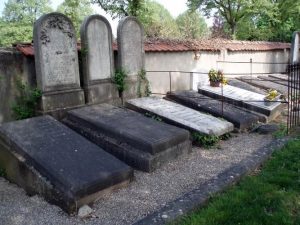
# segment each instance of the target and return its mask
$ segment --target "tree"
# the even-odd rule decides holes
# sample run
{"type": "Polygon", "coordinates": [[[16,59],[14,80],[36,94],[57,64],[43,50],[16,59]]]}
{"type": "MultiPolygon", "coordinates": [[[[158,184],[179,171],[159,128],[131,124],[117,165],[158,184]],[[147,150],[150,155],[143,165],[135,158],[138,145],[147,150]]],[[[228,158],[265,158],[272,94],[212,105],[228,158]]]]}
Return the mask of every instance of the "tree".
{"type": "Polygon", "coordinates": [[[20,42],[31,42],[33,33],[33,25],[36,19],[42,15],[42,14],[47,13],[52,11],[49,0],[8,0],[3,11],[3,15],[0,21],[0,46],[9,46],[13,43],[20,42]]]}
{"type": "Polygon", "coordinates": [[[205,21],[199,12],[195,11],[191,12],[192,11],[186,11],[178,16],[176,19],[176,22],[178,26],[180,32],[180,36],[184,38],[193,39],[198,39],[207,35],[208,34],[208,30],[207,25],[205,21]]]}
{"type": "Polygon", "coordinates": [[[167,9],[163,6],[155,1],[147,0],[143,3],[146,5],[144,5],[147,10],[144,11],[144,13],[139,13],[137,16],[138,20],[143,24],[145,31],[147,37],[153,37],[172,38],[176,38],[180,35],[176,22],[167,9]]]}
{"type": "Polygon", "coordinates": [[[260,7],[264,2],[269,0],[212,0],[188,0],[187,4],[190,9],[194,10],[198,9],[203,10],[206,16],[210,17],[216,12],[221,16],[228,25],[231,36],[235,38],[237,27],[238,22],[246,16],[250,14],[254,14],[255,10],[260,7]]]}
{"type": "Polygon", "coordinates": [[[143,0],[94,0],[91,2],[99,4],[102,9],[111,15],[113,19],[118,18],[120,18],[126,16],[133,16],[137,17],[139,14],[144,12],[145,8],[145,1],[143,0]]]}
{"type": "Polygon", "coordinates": [[[3,20],[7,22],[20,22],[33,25],[36,19],[45,13],[50,12],[52,11],[49,0],[8,0],[8,1],[5,5],[3,13],[3,20]]]}
{"type": "Polygon", "coordinates": [[[90,15],[94,13],[93,9],[91,8],[91,4],[89,0],[65,0],[60,6],[59,4],[57,11],[62,13],[64,14],[72,20],[70,21],[72,21],[76,31],[77,31],[77,35],[79,35],[79,29],[81,24],[85,17],[90,15]]]}

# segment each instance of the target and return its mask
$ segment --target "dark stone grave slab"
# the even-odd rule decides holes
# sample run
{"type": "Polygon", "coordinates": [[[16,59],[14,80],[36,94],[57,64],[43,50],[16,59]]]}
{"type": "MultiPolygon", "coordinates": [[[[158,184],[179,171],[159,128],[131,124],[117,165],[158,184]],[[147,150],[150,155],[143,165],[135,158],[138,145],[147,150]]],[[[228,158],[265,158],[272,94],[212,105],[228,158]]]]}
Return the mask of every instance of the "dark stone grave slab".
{"type": "Polygon", "coordinates": [[[288,81],[284,81],[284,80],[268,76],[259,76],[256,78],[259,78],[261,80],[268,81],[278,84],[285,86],[288,86],[288,81]]]}
{"type": "Polygon", "coordinates": [[[248,111],[244,109],[239,108],[235,106],[225,102],[223,104],[223,113],[222,110],[222,102],[203,95],[198,93],[194,91],[178,91],[176,92],[172,92],[167,94],[166,98],[177,102],[191,108],[196,109],[194,110],[205,112],[217,117],[222,117],[228,121],[234,124],[235,127],[242,130],[250,127],[254,124],[258,122],[259,120],[264,121],[265,117],[262,115],[255,114],[248,111]]]}
{"type": "Polygon", "coordinates": [[[117,107],[107,104],[90,106],[69,111],[67,117],[64,121],[66,124],[116,157],[133,167],[143,171],[150,172],[154,170],[162,164],[178,156],[191,150],[191,146],[189,138],[189,132],[185,130],[170,125],[164,124],[127,109],[117,107]]]}
{"type": "Polygon", "coordinates": [[[3,124],[0,128],[0,164],[4,167],[8,179],[17,184],[26,190],[28,194],[41,194],[50,202],[59,205],[66,211],[70,213],[75,212],[81,206],[92,202],[99,198],[104,190],[109,190],[126,185],[133,177],[133,170],[128,166],[64,125],[49,116],[44,116],[3,124]]]}
{"type": "Polygon", "coordinates": [[[266,90],[256,87],[240,80],[236,79],[230,79],[229,81],[228,79],[228,84],[232,86],[247,90],[253,92],[258,93],[264,95],[266,94],[266,90]]]}
{"type": "Polygon", "coordinates": [[[267,116],[269,121],[273,119],[279,115],[284,105],[279,102],[264,102],[265,95],[260,94],[239,88],[229,85],[224,85],[222,89],[222,87],[212,87],[208,85],[199,87],[198,91],[202,94],[214,98],[219,99],[223,98],[223,100],[227,102],[250,110],[256,112],[263,114],[267,116]]]}
{"type": "Polygon", "coordinates": [[[278,84],[270,81],[263,80],[256,78],[252,79],[248,76],[243,76],[243,77],[236,78],[239,79],[243,81],[248,83],[249,84],[257,87],[262,88],[266,90],[270,89],[274,89],[278,91],[282,94],[286,96],[288,95],[288,87],[283,85],[278,84]]]}
{"type": "Polygon", "coordinates": [[[285,74],[272,74],[268,76],[271,77],[279,79],[286,81],[288,81],[288,76],[285,74]]]}

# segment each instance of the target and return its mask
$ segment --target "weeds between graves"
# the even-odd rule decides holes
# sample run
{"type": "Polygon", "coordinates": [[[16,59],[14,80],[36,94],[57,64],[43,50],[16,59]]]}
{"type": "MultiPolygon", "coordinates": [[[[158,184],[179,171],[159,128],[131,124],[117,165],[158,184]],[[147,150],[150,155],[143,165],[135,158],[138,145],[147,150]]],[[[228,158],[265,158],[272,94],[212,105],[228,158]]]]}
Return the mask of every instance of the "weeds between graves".
{"type": "Polygon", "coordinates": [[[142,69],[138,74],[138,84],[137,93],[138,97],[142,97],[144,96],[149,97],[151,93],[150,85],[149,81],[146,76],[146,71],[142,69]],[[142,86],[144,82],[145,86],[144,91],[141,90],[143,89],[142,86]]]}
{"type": "Polygon", "coordinates": [[[154,114],[150,113],[146,112],[148,113],[145,113],[145,117],[146,116],[160,122],[162,121],[162,118],[154,114]]]}
{"type": "Polygon", "coordinates": [[[0,177],[6,177],[6,173],[5,169],[1,166],[1,163],[0,166],[0,177]]]}
{"type": "Polygon", "coordinates": [[[214,146],[221,140],[228,140],[231,136],[230,132],[221,136],[209,135],[198,133],[200,132],[193,132],[191,133],[192,137],[192,141],[194,145],[200,146],[206,148],[210,148],[214,146]]]}
{"type": "Polygon", "coordinates": [[[16,120],[26,119],[27,118],[34,117],[36,114],[36,109],[40,99],[42,95],[41,91],[37,88],[33,88],[29,86],[29,85],[25,83],[19,78],[18,78],[16,82],[17,90],[19,91],[19,95],[16,99],[16,102],[13,103],[12,108],[13,113],[16,120]]]}
{"type": "Polygon", "coordinates": [[[122,101],[122,106],[123,104],[123,93],[127,88],[126,79],[128,75],[128,71],[122,68],[118,69],[117,68],[114,74],[113,80],[117,88],[119,93],[119,97],[120,97],[122,101]]]}
{"type": "Polygon", "coordinates": [[[277,138],[281,138],[287,135],[287,126],[285,124],[281,123],[279,126],[279,129],[273,133],[273,137],[277,138]]]}

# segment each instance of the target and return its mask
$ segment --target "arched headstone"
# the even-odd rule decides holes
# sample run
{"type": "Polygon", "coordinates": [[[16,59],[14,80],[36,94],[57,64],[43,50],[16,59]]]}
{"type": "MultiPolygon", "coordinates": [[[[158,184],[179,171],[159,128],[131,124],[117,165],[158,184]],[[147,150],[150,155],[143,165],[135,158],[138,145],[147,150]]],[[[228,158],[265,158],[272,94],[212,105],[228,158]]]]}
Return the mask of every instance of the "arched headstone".
{"type": "Polygon", "coordinates": [[[65,15],[58,13],[49,13],[39,18],[34,25],[34,42],[35,64],[38,88],[40,88],[42,92],[42,110],[45,112],[74,107],[80,105],[84,104],[84,93],[80,86],[79,70],[77,49],[76,34],[71,21],[65,15]]]}
{"type": "Polygon", "coordinates": [[[111,27],[108,21],[105,17],[98,15],[93,15],[86,18],[82,24],[80,32],[81,34],[81,51],[82,59],[83,77],[86,101],[87,103],[92,104],[103,102],[104,100],[108,100],[109,96],[112,87],[111,80],[112,75],[114,72],[114,66],[112,44],[112,32],[111,27]]]}
{"type": "Polygon", "coordinates": [[[118,39],[118,67],[123,69],[127,71],[131,75],[137,75],[144,67],[144,40],[143,42],[144,36],[144,31],[142,26],[138,20],[134,17],[124,17],[119,23],[117,33],[118,39]]]}
{"type": "Polygon", "coordinates": [[[293,35],[291,47],[290,56],[290,63],[299,63],[299,46],[300,36],[300,32],[294,32],[293,35]]]}

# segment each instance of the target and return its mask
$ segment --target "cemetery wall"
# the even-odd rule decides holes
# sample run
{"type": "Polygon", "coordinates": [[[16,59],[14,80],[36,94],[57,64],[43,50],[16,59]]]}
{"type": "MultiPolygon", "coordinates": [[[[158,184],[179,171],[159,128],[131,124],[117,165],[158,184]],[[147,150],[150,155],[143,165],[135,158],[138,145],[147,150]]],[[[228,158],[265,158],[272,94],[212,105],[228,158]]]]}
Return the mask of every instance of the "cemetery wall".
{"type": "MultiPolygon", "coordinates": [[[[173,52],[156,52],[146,51],[145,58],[145,71],[173,71],[200,72],[207,73],[212,68],[222,68],[227,73],[249,72],[250,68],[250,64],[235,64],[229,63],[225,65],[216,61],[249,61],[251,57],[254,62],[287,62],[289,58],[289,50],[257,51],[222,51],[201,51],[197,53],[199,58],[195,60],[195,52],[191,51],[173,52]]],[[[16,84],[19,78],[31,85],[36,85],[34,59],[32,56],[26,56],[12,48],[1,48],[0,53],[0,123],[13,120],[11,108],[15,100],[15,96],[19,93],[16,84]]],[[[192,80],[190,73],[180,73],[172,72],[172,90],[182,90],[197,86],[191,80],[198,81],[207,79],[207,74],[197,75],[195,73],[192,80]]],[[[169,72],[158,72],[154,73],[149,72],[147,75],[151,85],[152,92],[157,93],[165,93],[170,90],[169,72]]],[[[256,65],[253,64],[253,72],[276,72],[285,70],[285,65],[276,65],[272,64],[256,65]]],[[[115,59],[117,59],[117,52],[114,51],[115,59]]]]}
{"type": "MultiPolygon", "coordinates": [[[[289,51],[285,49],[268,51],[228,51],[224,49],[220,51],[201,51],[196,53],[192,51],[172,52],[146,52],[145,59],[145,67],[146,71],[172,71],[195,72],[206,73],[213,68],[223,70],[225,74],[230,74],[232,77],[242,75],[249,75],[251,70],[250,67],[250,59],[252,58],[253,62],[259,62],[263,64],[252,63],[252,73],[275,73],[284,72],[287,64],[275,64],[277,63],[288,62],[289,56],[289,51]],[[234,63],[232,62],[246,62],[244,63],[234,63]],[[268,64],[270,62],[273,64],[268,64]]],[[[171,82],[172,91],[179,90],[186,90],[198,86],[192,83],[207,80],[207,74],[198,74],[194,73],[192,77],[189,73],[178,73],[172,72],[172,84],[171,82]]],[[[170,88],[169,72],[148,72],[147,75],[151,85],[152,92],[159,93],[166,93],[170,88]]]]}
{"type": "Polygon", "coordinates": [[[28,86],[35,86],[36,84],[35,76],[34,57],[27,57],[13,48],[2,48],[0,51],[0,123],[13,120],[11,108],[15,102],[15,97],[19,94],[19,89],[17,88],[17,84],[18,80],[22,80],[23,82],[28,84],[28,86]]]}

